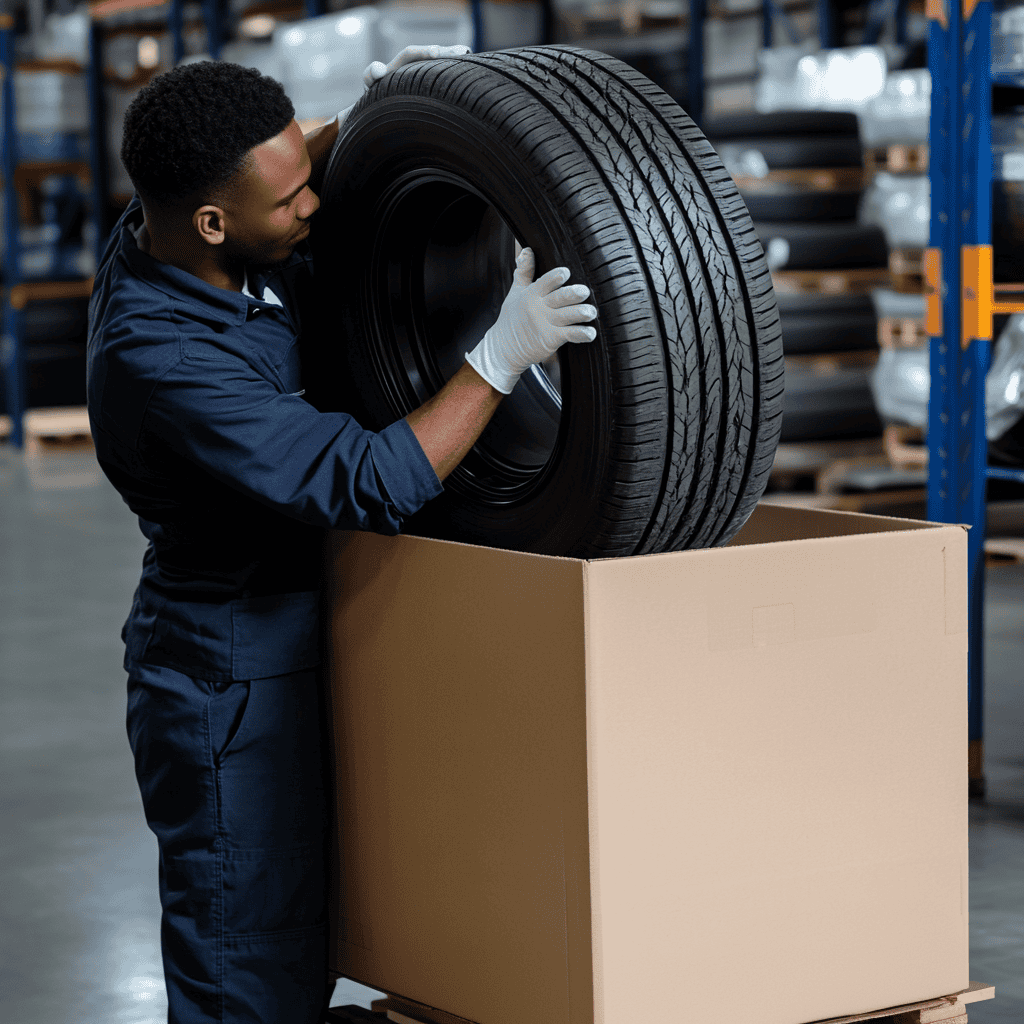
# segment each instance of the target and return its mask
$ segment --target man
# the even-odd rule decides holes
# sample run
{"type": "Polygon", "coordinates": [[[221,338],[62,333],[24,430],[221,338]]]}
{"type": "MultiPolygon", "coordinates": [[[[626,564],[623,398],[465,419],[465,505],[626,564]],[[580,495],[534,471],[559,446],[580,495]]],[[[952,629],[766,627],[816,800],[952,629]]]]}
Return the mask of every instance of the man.
{"type": "MultiPolygon", "coordinates": [[[[520,374],[568,342],[592,341],[596,308],[583,304],[588,288],[565,285],[570,271],[559,267],[533,282],[533,253],[524,249],[498,320],[443,390],[419,409],[375,435],[343,413],[321,413],[303,399],[298,293],[312,278],[307,238],[319,203],[316,193],[339,129],[337,120],[303,138],[291,103],[277,81],[232,63],[202,61],[159,75],[138,94],[126,113],[121,157],[137,192],[114,230],[99,266],[89,310],[88,404],[99,464],[134,512],[148,541],[142,575],[123,634],[128,682],[127,726],[147,820],[159,843],[162,949],[171,1023],[312,1024],[322,1018],[328,996],[324,856],[327,826],[317,685],[320,554],[326,528],[359,528],[393,535],[414,511],[442,491],[441,482],[464,457],[520,374]]],[[[415,47],[367,70],[367,84],[409,61],[463,55],[467,48],[415,47]]]]}

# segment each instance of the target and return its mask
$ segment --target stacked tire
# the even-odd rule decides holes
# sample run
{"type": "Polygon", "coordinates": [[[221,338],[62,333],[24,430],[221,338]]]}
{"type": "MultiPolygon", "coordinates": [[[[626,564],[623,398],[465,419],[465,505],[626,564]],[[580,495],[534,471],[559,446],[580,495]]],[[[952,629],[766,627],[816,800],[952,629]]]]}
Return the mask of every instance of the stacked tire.
{"type": "MultiPolygon", "coordinates": [[[[737,182],[772,271],[845,271],[888,267],[888,250],[883,231],[856,221],[863,188],[863,158],[856,114],[802,111],[721,116],[707,120],[703,129],[737,182]]],[[[776,287],[787,372],[781,440],[785,442],[879,436],[881,429],[870,386],[870,365],[863,359],[842,360],[844,354],[877,351],[877,316],[868,292],[789,291],[776,287]]]]}

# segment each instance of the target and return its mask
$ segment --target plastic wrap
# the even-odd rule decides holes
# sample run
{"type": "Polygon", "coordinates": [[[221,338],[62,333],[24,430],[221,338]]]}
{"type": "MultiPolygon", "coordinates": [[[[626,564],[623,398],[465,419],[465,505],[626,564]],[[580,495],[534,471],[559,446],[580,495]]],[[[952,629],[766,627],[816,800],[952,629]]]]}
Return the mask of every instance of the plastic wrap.
{"type": "Polygon", "coordinates": [[[997,181],[1024,181],[1024,117],[1012,114],[993,115],[991,122],[993,161],[993,179],[997,181]]]}
{"type": "Polygon", "coordinates": [[[56,71],[36,71],[16,70],[13,76],[15,97],[16,123],[18,131],[43,133],[52,132],[75,132],[88,131],[90,126],[87,83],[85,73],[69,74],[56,71]]]}
{"type": "Polygon", "coordinates": [[[850,111],[859,113],[872,98],[882,92],[886,81],[887,61],[884,49],[877,46],[849,47],[819,51],[814,43],[763,49],[757,57],[761,73],[755,89],[755,109],[763,113],[781,110],[801,110],[805,109],[850,111]]]}
{"type": "Polygon", "coordinates": [[[905,293],[896,292],[889,289],[874,289],[871,294],[877,318],[908,319],[917,319],[923,321],[926,315],[926,298],[923,294],[905,293]]]}
{"type": "Polygon", "coordinates": [[[928,349],[888,349],[880,351],[878,362],[870,374],[870,383],[877,411],[882,419],[891,422],[919,427],[923,429],[927,428],[930,374],[928,349]]]}
{"type": "Polygon", "coordinates": [[[381,13],[376,34],[376,59],[386,63],[407,46],[421,44],[427,41],[443,46],[460,45],[473,46],[472,18],[468,5],[448,0],[435,0],[413,3],[384,0],[375,6],[381,13]]]}
{"type": "Polygon", "coordinates": [[[377,58],[376,31],[382,13],[375,7],[361,6],[341,12],[279,25],[274,29],[271,58],[277,57],[280,81],[295,107],[295,118],[299,121],[333,116],[340,110],[356,102],[363,93],[362,74],[366,67],[377,58]]]}
{"type": "Polygon", "coordinates": [[[88,65],[90,59],[89,40],[91,20],[87,10],[68,14],[50,13],[45,20],[43,29],[33,41],[36,55],[40,59],[72,59],[84,66],[88,65]]]}
{"type": "Polygon", "coordinates": [[[444,46],[473,43],[472,19],[466,6],[438,0],[432,3],[365,5],[295,22],[281,23],[275,28],[270,49],[250,49],[240,56],[229,55],[226,46],[223,58],[250,66],[255,57],[265,64],[260,70],[279,79],[293,103],[298,121],[330,117],[359,100],[364,88],[362,76],[367,66],[376,59],[386,63],[407,46],[429,42],[444,46]]]}
{"type": "Polygon", "coordinates": [[[862,197],[858,218],[861,223],[875,225],[882,229],[890,247],[909,247],[926,248],[929,243],[930,215],[930,183],[927,175],[897,175],[886,172],[878,172],[862,197]]]}
{"type": "Polygon", "coordinates": [[[996,4],[991,19],[991,59],[993,72],[1003,75],[1019,76],[1024,83],[1024,6],[1003,4],[996,4]]]}
{"type": "MultiPolygon", "coordinates": [[[[927,430],[930,381],[929,348],[917,349],[883,350],[871,375],[871,387],[879,415],[886,421],[914,426],[927,430]]],[[[996,343],[992,364],[986,378],[986,436],[989,441],[995,441],[1019,422],[1024,414],[1024,314],[1014,314],[996,343]]]]}
{"type": "Polygon", "coordinates": [[[986,394],[987,436],[989,440],[995,440],[1016,424],[1024,414],[1024,314],[1014,314],[1010,318],[999,339],[986,380],[986,394]]]}
{"type": "Polygon", "coordinates": [[[891,72],[886,77],[884,86],[880,93],[865,103],[858,112],[862,142],[865,146],[872,147],[897,143],[912,144],[928,142],[929,130],[931,85],[930,72],[925,68],[891,72]]]}

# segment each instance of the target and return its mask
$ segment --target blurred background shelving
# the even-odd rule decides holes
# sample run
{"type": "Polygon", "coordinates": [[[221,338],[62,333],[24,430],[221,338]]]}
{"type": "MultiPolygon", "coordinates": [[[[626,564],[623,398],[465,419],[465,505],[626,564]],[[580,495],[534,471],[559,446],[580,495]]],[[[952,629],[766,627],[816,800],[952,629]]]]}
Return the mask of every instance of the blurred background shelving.
{"type": "MultiPolygon", "coordinates": [[[[653,80],[688,111],[705,131],[748,205],[771,268],[782,319],[788,381],[782,441],[766,500],[927,516],[929,457],[927,438],[932,341],[926,330],[928,230],[933,218],[929,160],[931,89],[928,49],[931,25],[924,0],[385,0],[372,4],[342,0],[141,0],[2,0],[3,132],[2,274],[4,383],[0,427],[20,444],[23,409],[79,407],[84,403],[85,336],[92,276],[110,230],[133,195],[119,156],[123,115],[134,96],[155,76],[189,60],[224,59],[262,70],[284,84],[304,132],[311,130],[359,97],[363,67],[414,42],[468,43],[476,52],[549,42],[577,45],[615,55],[653,80]]],[[[992,237],[996,283],[1024,282],[1024,6],[986,0],[991,26],[992,237]]],[[[1002,469],[983,484],[990,503],[1024,502],[1024,487],[1014,467],[1024,465],[1024,401],[1008,396],[1024,371],[1022,318],[998,315],[994,320],[992,411],[1004,428],[988,447],[1002,469]]],[[[992,536],[1010,529],[998,515],[992,536]]]]}

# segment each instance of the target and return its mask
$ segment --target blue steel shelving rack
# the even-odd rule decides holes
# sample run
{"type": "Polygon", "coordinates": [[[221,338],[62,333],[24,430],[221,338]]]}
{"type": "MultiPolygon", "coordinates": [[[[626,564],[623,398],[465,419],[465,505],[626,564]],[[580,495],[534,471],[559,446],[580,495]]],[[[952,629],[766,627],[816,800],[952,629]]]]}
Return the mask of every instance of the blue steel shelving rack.
{"type": "Polygon", "coordinates": [[[991,0],[927,0],[926,13],[931,21],[928,49],[932,88],[929,170],[932,201],[930,244],[925,260],[931,381],[928,428],[929,469],[928,518],[934,521],[969,524],[969,643],[968,720],[970,790],[973,796],[984,796],[983,745],[983,670],[986,496],[988,478],[1024,481],[1024,471],[988,466],[985,407],[985,379],[990,365],[994,314],[1024,311],[1024,303],[1005,300],[1021,287],[994,285],[991,234],[992,149],[991,144],[991,0]]]}
{"type": "MultiPolygon", "coordinates": [[[[75,281],[22,281],[19,272],[19,213],[14,178],[18,162],[13,80],[15,61],[14,18],[9,14],[0,14],[0,100],[3,112],[2,158],[0,162],[5,210],[4,283],[0,340],[0,374],[12,427],[11,442],[17,448],[24,444],[23,418],[26,404],[23,341],[24,306],[29,302],[44,299],[89,296],[92,288],[92,278],[75,281]]],[[[94,17],[90,27],[89,64],[81,70],[86,74],[90,115],[89,170],[91,180],[92,218],[96,228],[95,258],[97,265],[106,246],[110,230],[107,185],[110,176],[105,142],[107,125],[102,56],[104,26],[101,18],[94,17]]],[[[202,7],[210,55],[218,60],[224,44],[225,24],[223,0],[203,0],[202,7]]],[[[172,40],[173,65],[177,65],[184,55],[183,28],[183,0],[171,0],[167,20],[172,40]]],[[[307,18],[324,14],[325,0],[304,0],[307,18]]],[[[63,169],[80,162],[52,161],[63,169]]],[[[118,6],[119,12],[132,8],[118,6]]]]}
{"type": "MultiPolygon", "coordinates": [[[[3,267],[3,294],[0,309],[0,375],[11,425],[11,441],[18,448],[24,442],[23,423],[26,396],[25,361],[23,348],[24,308],[30,302],[57,299],[89,297],[92,283],[90,278],[66,281],[46,280],[23,281],[20,272],[19,232],[20,224],[19,206],[15,178],[18,167],[30,164],[34,171],[50,170],[54,173],[78,173],[84,169],[85,161],[63,159],[20,161],[18,155],[14,84],[14,74],[16,65],[15,28],[13,15],[0,13],[0,99],[3,115],[3,135],[0,147],[0,170],[2,174],[5,221],[3,267]]],[[[65,61],[45,62],[34,62],[36,70],[44,69],[67,70],[65,61]]]]}

